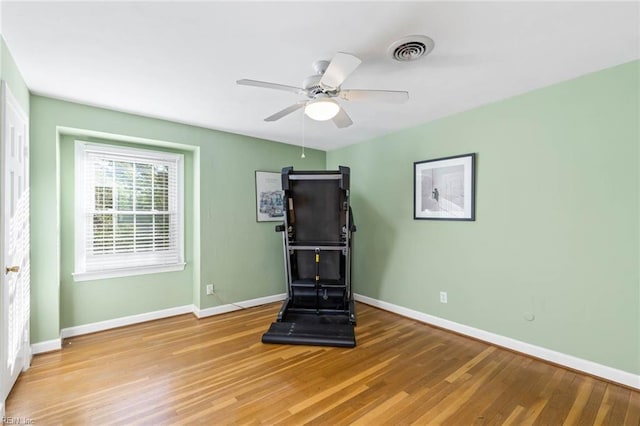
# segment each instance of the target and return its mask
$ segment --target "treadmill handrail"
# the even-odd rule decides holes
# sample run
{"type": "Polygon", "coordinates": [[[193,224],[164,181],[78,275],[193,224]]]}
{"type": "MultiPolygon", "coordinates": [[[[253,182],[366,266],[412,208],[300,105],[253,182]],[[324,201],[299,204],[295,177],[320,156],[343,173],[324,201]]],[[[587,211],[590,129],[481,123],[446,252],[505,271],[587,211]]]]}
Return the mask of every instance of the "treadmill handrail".
{"type": "Polygon", "coordinates": [[[336,251],[341,251],[345,249],[347,245],[337,246],[331,246],[311,245],[307,245],[301,246],[289,244],[289,250],[315,250],[317,249],[329,251],[333,250],[336,251]]]}
{"type": "Polygon", "coordinates": [[[341,175],[337,174],[327,175],[329,174],[321,175],[308,175],[310,174],[302,175],[298,175],[292,174],[288,176],[290,180],[339,180],[343,177],[341,175]]]}

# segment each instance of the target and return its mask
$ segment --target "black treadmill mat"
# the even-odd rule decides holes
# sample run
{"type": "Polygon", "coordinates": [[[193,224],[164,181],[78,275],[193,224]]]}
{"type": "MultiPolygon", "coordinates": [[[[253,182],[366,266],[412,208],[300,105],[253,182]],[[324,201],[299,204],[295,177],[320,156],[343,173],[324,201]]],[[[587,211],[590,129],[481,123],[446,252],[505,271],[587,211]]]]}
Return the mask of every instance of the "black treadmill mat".
{"type": "Polygon", "coordinates": [[[269,329],[262,337],[262,343],[290,344],[323,346],[348,347],[356,347],[354,326],[348,322],[344,324],[330,323],[320,323],[318,316],[306,316],[310,319],[313,318],[315,322],[278,322],[272,323],[269,329]]]}
{"type": "Polygon", "coordinates": [[[348,314],[325,314],[305,313],[287,312],[281,322],[312,324],[325,325],[349,325],[350,323],[348,314]]]}

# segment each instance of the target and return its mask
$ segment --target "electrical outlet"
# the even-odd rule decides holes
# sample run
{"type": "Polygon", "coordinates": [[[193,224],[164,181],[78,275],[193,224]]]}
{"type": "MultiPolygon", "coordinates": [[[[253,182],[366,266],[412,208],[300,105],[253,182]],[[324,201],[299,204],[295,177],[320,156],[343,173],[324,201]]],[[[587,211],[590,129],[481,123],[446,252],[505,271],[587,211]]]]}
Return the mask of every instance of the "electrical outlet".
{"type": "Polygon", "coordinates": [[[213,284],[210,284],[206,285],[206,294],[209,295],[213,295],[214,293],[214,286],[213,284]]]}
{"type": "Polygon", "coordinates": [[[445,304],[448,303],[447,292],[441,291],[440,294],[440,302],[445,304]]]}

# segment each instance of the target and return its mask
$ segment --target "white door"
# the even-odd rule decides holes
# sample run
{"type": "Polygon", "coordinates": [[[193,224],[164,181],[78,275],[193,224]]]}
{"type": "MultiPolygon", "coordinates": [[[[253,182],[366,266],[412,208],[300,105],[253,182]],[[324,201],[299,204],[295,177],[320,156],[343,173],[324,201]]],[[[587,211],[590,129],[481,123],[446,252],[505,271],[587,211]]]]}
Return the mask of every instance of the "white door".
{"type": "Polygon", "coordinates": [[[0,387],[1,415],[4,416],[5,401],[20,372],[29,368],[31,356],[29,334],[30,296],[30,267],[29,254],[30,250],[29,201],[29,153],[28,118],[9,90],[6,84],[3,80],[0,85],[0,166],[0,229],[2,233],[0,237],[0,325],[0,387]]]}

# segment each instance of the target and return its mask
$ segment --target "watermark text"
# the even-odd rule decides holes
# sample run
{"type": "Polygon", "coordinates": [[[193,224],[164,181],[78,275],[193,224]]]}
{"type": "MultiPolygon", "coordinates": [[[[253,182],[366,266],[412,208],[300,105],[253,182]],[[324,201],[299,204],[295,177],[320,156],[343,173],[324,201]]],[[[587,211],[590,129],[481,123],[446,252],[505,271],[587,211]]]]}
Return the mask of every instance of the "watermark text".
{"type": "Polygon", "coordinates": [[[7,417],[2,417],[2,423],[6,425],[34,425],[35,421],[31,418],[27,417],[15,417],[9,416],[7,417]]]}

